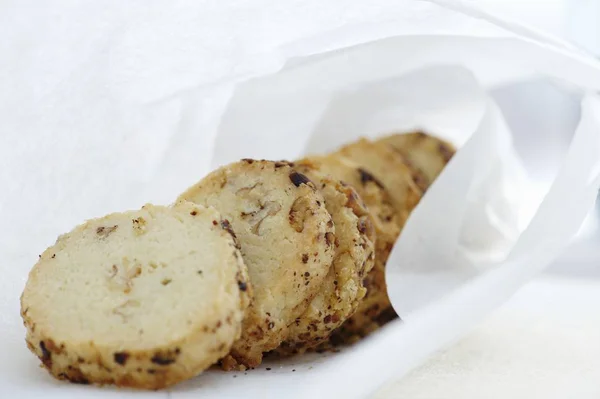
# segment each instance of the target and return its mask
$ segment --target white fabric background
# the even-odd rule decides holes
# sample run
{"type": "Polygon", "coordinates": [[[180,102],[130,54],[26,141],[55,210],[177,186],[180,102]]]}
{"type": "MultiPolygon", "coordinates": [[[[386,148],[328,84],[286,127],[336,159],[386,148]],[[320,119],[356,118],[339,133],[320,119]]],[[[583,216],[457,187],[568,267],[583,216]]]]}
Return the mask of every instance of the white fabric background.
{"type": "Polygon", "coordinates": [[[600,278],[590,279],[559,277],[546,275],[529,284],[516,294],[511,301],[489,317],[473,331],[452,347],[435,355],[422,366],[401,379],[390,383],[372,397],[377,399],[394,398],[427,399],[479,399],[528,398],[561,399],[565,398],[596,399],[600,396],[600,314],[600,278]]]}

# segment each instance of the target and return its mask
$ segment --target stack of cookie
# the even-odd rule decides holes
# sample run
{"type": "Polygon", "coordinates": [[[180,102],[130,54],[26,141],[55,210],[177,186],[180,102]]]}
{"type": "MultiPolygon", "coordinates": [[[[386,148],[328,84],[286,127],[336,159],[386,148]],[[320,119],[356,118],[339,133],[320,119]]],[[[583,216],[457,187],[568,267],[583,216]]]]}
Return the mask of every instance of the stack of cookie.
{"type": "Polygon", "coordinates": [[[288,355],[356,340],[396,317],[386,293],[385,262],[413,207],[455,152],[452,145],[422,133],[396,134],[376,141],[360,140],[326,156],[310,157],[293,162],[244,159],[216,170],[179,196],[171,207],[145,205],[141,210],[117,213],[86,222],[63,236],[42,254],[30,274],[21,299],[21,314],[27,329],[27,345],[54,377],[78,383],[92,383],[155,389],[167,387],[196,375],[217,362],[227,370],[251,368],[260,364],[266,352],[288,355]]]}

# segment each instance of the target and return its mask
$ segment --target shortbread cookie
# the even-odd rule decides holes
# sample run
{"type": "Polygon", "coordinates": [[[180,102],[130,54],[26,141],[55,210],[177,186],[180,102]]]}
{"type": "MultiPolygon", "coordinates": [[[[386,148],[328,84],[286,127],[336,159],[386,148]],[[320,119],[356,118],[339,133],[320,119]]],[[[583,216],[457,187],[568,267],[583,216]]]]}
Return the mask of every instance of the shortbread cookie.
{"type": "Polygon", "coordinates": [[[334,225],[331,216],[326,210],[323,197],[309,178],[295,170],[290,163],[246,159],[218,169],[182,194],[179,199],[215,207],[229,220],[236,233],[254,290],[254,297],[243,326],[242,338],[234,344],[231,355],[222,361],[223,368],[230,369],[240,366],[254,367],[261,363],[263,353],[276,348],[288,335],[288,327],[302,314],[319,291],[332,263],[335,247],[334,225]]]}
{"type": "Polygon", "coordinates": [[[164,388],[198,374],[228,353],[234,341],[240,336],[243,317],[249,302],[250,287],[246,270],[227,221],[222,219],[217,211],[189,203],[182,203],[173,208],[147,205],[140,210],[113,214],[86,222],[58,239],[56,244],[46,250],[32,270],[21,298],[21,312],[27,331],[27,345],[54,377],[77,383],[115,384],[119,386],[152,389],[164,388]]]}
{"type": "Polygon", "coordinates": [[[302,171],[309,170],[316,170],[320,173],[332,176],[354,187],[364,202],[372,218],[376,234],[374,268],[363,278],[363,285],[368,291],[353,316],[344,323],[342,327],[345,336],[358,335],[362,336],[379,326],[379,317],[381,313],[391,308],[385,281],[385,265],[390,252],[400,232],[401,221],[396,212],[392,199],[383,184],[374,176],[357,164],[336,154],[326,156],[316,156],[304,159],[296,162],[297,169],[302,171]]]}
{"type": "Polygon", "coordinates": [[[410,213],[417,204],[421,197],[422,193],[413,179],[413,173],[397,152],[385,144],[377,142],[373,142],[366,139],[361,139],[353,143],[345,146],[337,152],[341,155],[352,160],[358,164],[371,175],[376,177],[385,187],[388,191],[394,203],[402,225],[407,220],[410,213]]]}
{"type": "Polygon", "coordinates": [[[456,151],[453,145],[436,137],[420,132],[412,132],[414,133],[396,134],[382,138],[378,141],[386,144],[390,146],[396,151],[418,171],[423,176],[425,189],[431,184],[450,160],[456,151]]]}
{"type": "Polygon", "coordinates": [[[353,188],[338,181],[323,175],[313,169],[299,166],[297,170],[311,179],[317,186],[323,195],[327,211],[332,215],[336,233],[335,248],[335,256],[330,270],[318,295],[314,298],[305,312],[295,320],[289,328],[289,335],[278,350],[280,354],[300,353],[327,340],[333,330],[337,328],[355,312],[366,291],[363,285],[363,278],[373,268],[375,233],[372,220],[362,200],[353,188]]]}
{"type": "Polygon", "coordinates": [[[295,162],[295,167],[300,170],[305,171],[316,171],[322,175],[329,176],[353,187],[357,192],[365,204],[369,212],[373,217],[373,221],[375,224],[378,241],[380,236],[385,236],[389,235],[395,238],[399,232],[398,227],[401,223],[394,206],[394,203],[388,191],[378,179],[359,165],[358,163],[337,154],[333,154],[325,156],[313,156],[305,158],[295,162]]]}

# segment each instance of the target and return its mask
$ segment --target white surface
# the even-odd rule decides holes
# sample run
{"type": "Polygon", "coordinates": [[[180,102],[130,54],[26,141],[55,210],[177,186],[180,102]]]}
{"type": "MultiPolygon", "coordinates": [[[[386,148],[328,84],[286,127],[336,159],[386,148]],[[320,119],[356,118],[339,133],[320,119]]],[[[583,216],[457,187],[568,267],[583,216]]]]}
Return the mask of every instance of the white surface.
{"type": "Polygon", "coordinates": [[[0,17],[0,36],[11,39],[0,42],[0,52],[14,62],[0,63],[3,142],[0,146],[1,223],[0,244],[4,277],[0,282],[0,350],[10,362],[0,362],[0,393],[21,397],[122,396],[124,391],[67,385],[53,380],[34,366],[38,363],[23,346],[17,299],[37,253],[82,219],[115,210],[140,206],[145,201],[170,202],[180,190],[207,172],[210,165],[243,156],[296,157],[326,136],[340,143],[358,134],[374,135],[394,124],[378,107],[354,107],[364,130],[339,130],[332,121],[361,98],[350,94],[363,90],[387,108],[400,107],[416,123],[429,124],[443,134],[477,130],[420,204],[390,260],[391,282],[390,292],[397,308],[406,311],[406,323],[394,322],[359,345],[333,356],[297,359],[239,376],[212,371],[167,392],[134,394],[153,397],[239,396],[318,397],[329,391],[348,397],[362,397],[394,374],[408,371],[433,351],[453,340],[546,265],[576,232],[597,191],[600,153],[597,130],[597,101],[589,92],[600,87],[600,69],[595,62],[556,40],[545,39],[523,27],[516,28],[527,40],[480,18],[482,14],[460,6],[456,9],[476,15],[476,19],[423,2],[383,0],[367,3],[347,0],[334,2],[304,1],[281,3],[257,0],[240,9],[238,2],[160,4],[150,7],[144,2],[79,4],[68,8],[49,3],[29,9],[10,2],[0,17]],[[560,80],[586,98],[577,136],[559,176],[531,225],[519,238],[517,226],[503,200],[512,200],[505,190],[512,152],[499,108],[479,90],[475,77],[485,86],[536,73],[560,80]],[[463,127],[466,119],[442,117],[460,111],[469,113],[470,128],[463,127]],[[410,83],[415,96],[397,96],[410,83]],[[444,217],[432,217],[434,208],[444,205],[444,217]],[[428,109],[427,95],[437,100],[435,109],[428,109]],[[391,94],[384,91],[388,83],[399,84],[391,94]],[[480,245],[501,242],[493,251],[480,245]],[[440,281],[438,271],[446,265],[446,274],[440,281]],[[489,240],[471,240],[477,233],[489,240]],[[416,273],[426,278],[407,280],[416,273]]]}
{"type": "Polygon", "coordinates": [[[524,23],[575,43],[596,56],[600,56],[600,3],[596,0],[466,0],[480,6],[484,5],[489,10],[497,13],[502,16],[524,23]]]}
{"type": "Polygon", "coordinates": [[[568,22],[566,17],[570,4],[584,2],[587,0],[482,0],[467,0],[468,2],[483,6],[488,10],[498,14],[500,16],[512,19],[560,37],[564,37],[566,27],[568,22]]]}
{"type": "Polygon", "coordinates": [[[508,397],[518,399],[562,399],[566,398],[593,399],[600,397],[600,339],[600,279],[591,278],[587,280],[552,276],[546,275],[527,285],[508,302],[452,347],[438,353],[403,379],[389,383],[374,395],[372,399],[397,398],[424,399],[503,399],[508,397]]]}

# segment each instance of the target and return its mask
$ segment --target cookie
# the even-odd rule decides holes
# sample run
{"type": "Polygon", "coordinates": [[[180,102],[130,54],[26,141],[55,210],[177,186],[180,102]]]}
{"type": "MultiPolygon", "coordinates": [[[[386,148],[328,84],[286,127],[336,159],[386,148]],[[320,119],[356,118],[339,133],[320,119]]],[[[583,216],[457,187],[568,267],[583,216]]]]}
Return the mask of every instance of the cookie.
{"type": "MultiPolygon", "coordinates": [[[[386,189],[380,181],[357,164],[336,154],[325,156],[317,156],[304,159],[296,162],[296,167],[300,170],[318,170],[320,174],[330,175],[353,187],[357,192],[364,202],[368,211],[372,216],[373,225],[376,233],[374,268],[363,278],[363,284],[367,292],[353,316],[346,321],[341,328],[344,332],[344,336],[365,335],[380,325],[379,315],[391,309],[385,281],[385,266],[387,259],[400,232],[401,221],[396,211],[391,197],[386,189]]],[[[339,335],[339,329],[333,335],[339,335]]]]}
{"type": "Polygon", "coordinates": [[[76,383],[114,384],[119,386],[152,389],[165,388],[200,373],[228,353],[233,343],[241,334],[242,321],[249,302],[250,287],[246,270],[227,221],[222,219],[217,211],[188,203],[182,203],[173,208],[147,205],[140,210],[113,214],[86,222],[67,234],[60,236],[56,243],[42,254],[30,274],[21,298],[21,314],[27,329],[26,341],[29,348],[54,377],[76,383]]]}
{"type": "Polygon", "coordinates": [[[317,186],[323,195],[327,211],[331,214],[336,231],[335,252],[333,263],[320,291],[303,314],[296,319],[289,328],[289,336],[276,351],[280,354],[300,353],[327,340],[333,330],[337,328],[355,312],[366,291],[363,285],[363,277],[373,268],[375,233],[372,220],[362,200],[353,188],[338,181],[320,174],[317,170],[304,166],[299,166],[295,169],[310,178],[317,186]]]}
{"type": "Polygon", "coordinates": [[[414,133],[396,134],[381,138],[377,141],[388,145],[396,151],[410,164],[417,170],[422,179],[422,184],[419,186],[425,191],[437,177],[442,170],[450,160],[456,151],[455,147],[451,144],[445,141],[422,132],[412,132],[414,133]]]}
{"type": "Polygon", "coordinates": [[[229,356],[221,362],[225,369],[257,366],[262,360],[263,353],[277,348],[288,335],[288,326],[304,313],[312,300],[318,294],[331,266],[335,250],[335,230],[331,216],[325,207],[323,196],[309,178],[295,170],[290,163],[246,159],[217,169],[180,196],[178,200],[184,200],[215,207],[230,221],[239,241],[242,255],[254,288],[254,297],[243,326],[242,337],[235,343],[229,356]]]}
{"type": "Polygon", "coordinates": [[[366,174],[363,179],[369,179],[373,177],[383,185],[388,191],[393,201],[402,225],[407,220],[410,213],[417,204],[421,197],[422,193],[413,179],[413,172],[396,152],[389,146],[385,144],[377,142],[373,142],[366,139],[362,139],[341,148],[337,153],[359,164],[362,169],[366,174]]]}

